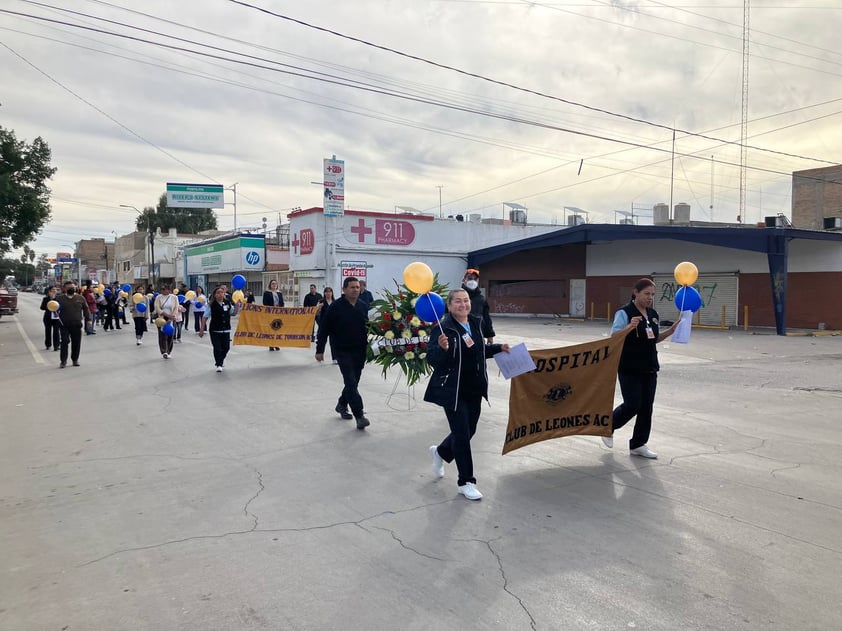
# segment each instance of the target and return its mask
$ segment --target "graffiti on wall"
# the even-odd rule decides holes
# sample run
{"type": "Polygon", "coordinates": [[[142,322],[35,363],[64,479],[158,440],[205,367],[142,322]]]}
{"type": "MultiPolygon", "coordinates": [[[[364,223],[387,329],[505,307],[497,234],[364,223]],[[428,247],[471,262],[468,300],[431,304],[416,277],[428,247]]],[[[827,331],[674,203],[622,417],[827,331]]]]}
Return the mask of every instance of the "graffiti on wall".
{"type": "MultiPolygon", "coordinates": [[[[657,301],[659,305],[665,303],[673,304],[676,293],[681,286],[675,282],[662,282],[660,295],[657,301]]],[[[706,285],[697,283],[692,286],[700,293],[702,299],[702,308],[714,301],[718,284],[716,282],[712,282],[706,285]]]]}

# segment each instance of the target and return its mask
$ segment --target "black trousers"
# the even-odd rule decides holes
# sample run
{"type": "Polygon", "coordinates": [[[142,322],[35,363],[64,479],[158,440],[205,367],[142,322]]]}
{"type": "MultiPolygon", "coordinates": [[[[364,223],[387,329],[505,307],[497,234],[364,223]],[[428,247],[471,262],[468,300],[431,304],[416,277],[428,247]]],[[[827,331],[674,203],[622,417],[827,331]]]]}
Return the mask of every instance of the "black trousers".
{"type": "Polygon", "coordinates": [[[134,324],[136,337],[139,339],[143,337],[143,335],[147,330],[146,323],[146,319],[145,315],[138,317],[133,317],[134,324]]]}
{"type": "Polygon", "coordinates": [[[161,353],[172,354],[174,335],[167,335],[162,332],[162,327],[158,329],[158,338],[159,348],[161,353]]]}
{"type": "Polygon", "coordinates": [[[467,396],[460,396],[457,401],[456,410],[444,408],[450,428],[450,434],[438,445],[438,454],[446,462],[456,461],[458,472],[458,485],[461,486],[469,482],[476,483],[474,475],[470,441],[476,431],[481,409],[482,395],[467,396]]]}
{"type": "Polygon", "coordinates": [[[78,361],[80,355],[82,332],[82,324],[77,325],[62,325],[60,329],[60,363],[66,363],[68,356],[68,345],[70,345],[70,359],[74,362],[78,361]]]}
{"type": "Polygon", "coordinates": [[[200,331],[202,318],[203,318],[204,311],[200,312],[194,312],[194,329],[197,334],[200,331]]]}
{"type": "Polygon", "coordinates": [[[50,319],[44,321],[45,337],[45,348],[49,349],[51,346],[55,349],[59,349],[60,345],[60,324],[59,320],[50,318],[50,319]]]}
{"type": "Polygon", "coordinates": [[[636,420],[632,437],[629,442],[629,448],[634,449],[647,444],[651,429],[653,405],[657,384],[657,372],[647,372],[645,373],[619,373],[618,375],[623,401],[613,412],[612,421],[613,429],[616,430],[622,427],[636,416],[636,420]]]}
{"type": "Polygon", "coordinates": [[[358,389],[358,385],[365,362],[365,349],[358,351],[338,351],[332,356],[337,360],[343,379],[344,387],[338,401],[340,406],[349,406],[353,415],[357,418],[364,415],[364,404],[358,389]]]}
{"type": "Polygon", "coordinates": [[[224,366],[224,362],[230,349],[230,332],[215,332],[211,331],[210,335],[214,356],[215,366],[224,366]]]}

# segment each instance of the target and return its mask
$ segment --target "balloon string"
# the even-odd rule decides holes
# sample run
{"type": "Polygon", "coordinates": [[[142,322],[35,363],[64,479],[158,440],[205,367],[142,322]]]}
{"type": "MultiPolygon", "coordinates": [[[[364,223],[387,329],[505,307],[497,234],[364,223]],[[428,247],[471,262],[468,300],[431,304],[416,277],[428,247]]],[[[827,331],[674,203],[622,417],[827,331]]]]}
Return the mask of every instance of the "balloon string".
{"type": "Polygon", "coordinates": [[[434,306],[430,297],[429,296],[429,292],[423,294],[427,299],[436,318],[436,320],[442,334],[444,335],[443,327],[442,327],[440,318],[434,306]]]}
{"type": "Polygon", "coordinates": [[[683,312],[684,310],[684,303],[686,299],[687,291],[687,284],[682,287],[684,288],[684,292],[682,292],[682,298],[680,311],[683,312]]]}

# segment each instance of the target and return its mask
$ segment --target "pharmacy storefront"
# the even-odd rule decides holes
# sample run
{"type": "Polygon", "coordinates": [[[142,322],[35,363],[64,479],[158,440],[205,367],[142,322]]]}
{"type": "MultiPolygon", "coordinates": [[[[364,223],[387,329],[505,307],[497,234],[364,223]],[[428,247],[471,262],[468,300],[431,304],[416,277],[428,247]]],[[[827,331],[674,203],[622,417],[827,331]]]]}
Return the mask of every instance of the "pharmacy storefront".
{"type": "Polygon", "coordinates": [[[209,294],[217,284],[230,284],[233,275],[241,274],[247,278],[247,288],[256,293],[262,291],[262,273],[265,269],[266,257],[265,239],[263,235],[241,234],[234,236],[228,235],[185,246],[185,270],[184,277],[188,279],[186,284],[193,290],[199,284],[209,294]]]}

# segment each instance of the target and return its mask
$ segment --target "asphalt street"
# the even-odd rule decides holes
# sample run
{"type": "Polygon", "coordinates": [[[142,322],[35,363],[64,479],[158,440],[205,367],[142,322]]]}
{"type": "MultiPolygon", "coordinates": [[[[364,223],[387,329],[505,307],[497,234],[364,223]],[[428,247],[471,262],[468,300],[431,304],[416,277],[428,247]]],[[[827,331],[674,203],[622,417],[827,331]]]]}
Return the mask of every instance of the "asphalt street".
{"type": "MultiPolygon", "coordinates": [[[[664,344],[650,447],[661,455],[656,461],[628,456],[631,424],[616,433],[613,451],[596,438],[576,437],[543,442],[502,456],[509,386],[491,365],[490,405],[486,405],[472,446],[481,501],[471,503],[457,494],[454,464],[438,482],[431,473],[428,448],[447,433],[444,414],[423,400],[423,385],[412,390],[369,365],[360,384],[371,426],[362,432],[333,412],[342,381],[335,365],[316,363],[313,350],[234,347],[223,374],[214,372],[210,342],[187,332],[170,361],[161,360],[153,334],[138,348],[129,329],[84,338],[79,368],[58,369],[58,353],[44,350],[39,295],[20,294],[21,315],[0,320],[0,630],[433,630],[437,629],[680,630],[766,629],[823,631],[842,628],[842,412],[842,337],[782,337],[763,332],[694,330],[689,345],[664,344]]],[[[497,317],[498,340],[549,349],[606,336],[607,323],[497,317]]]]}

